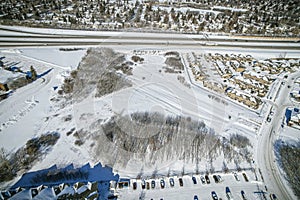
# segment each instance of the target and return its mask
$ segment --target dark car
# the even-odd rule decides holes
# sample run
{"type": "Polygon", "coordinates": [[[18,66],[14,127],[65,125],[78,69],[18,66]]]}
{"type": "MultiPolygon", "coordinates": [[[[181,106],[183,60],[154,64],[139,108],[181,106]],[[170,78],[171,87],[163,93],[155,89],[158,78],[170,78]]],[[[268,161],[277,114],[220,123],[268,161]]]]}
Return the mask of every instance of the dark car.
{"type": "Polygon", "coordinates": [[[144,188],[145,190],[146,185],[145,180],[142,180],[141,185],[143,190],[144,188]]]}
{"type": "Polygon", "coordinates": [[[231,196],[231,192],[228,186],[227,188],[226,186],[225,191],[226,195],[228,199],[233,199],[232,194],[231,196]]]}
{"type": "Polygon", "coordinates": [[[201,175],[200,179],[203,185],[204,184],[207,182],[205,182],[205,178],[202,176],[201,175]]]}
{"type": "Polygon", "coordinates": [[[174,180],[175,179],[171,178],[169,180],[170,185],[173,187],[174,185],[174,180]]]}
{"type": "Polygon", "coordinates": [[[165,188],[165,181],[162,179],[160,182],[161,187],[162,189],[165,188]]]}
{"type": "Polygon", "coordinates": [[[194,184],[197,184],[196,176],[195,178],[193,175],[192,180],[194,184]]]}
{"type": "Polygon", "coordinates": [[[277,200],[277,198],[275,194],[270,194],[270,196],[271,200],[277,200]]]}
{"type": "Polygon", "coordinates": [[[242,189],[241,191],[241,195],[243,199],[244,200],[246,200],[246,195],[244,191],[242,189]]]}
{"type": "Polygon", "coordinates": [[[219,181],[216,175],[213,175],[213,180],[214,178],[215,183],[219,183],[219,181]]]}
{"type": "Polygon", "coordinates": [[[133,189],[136,190],[137,188],[137,183],[135,182],[133,182],[133,189]]]}
{"type": "Polygon", "coordinates": [[[150,183],[148,182],[146,182],[146,187],[149,191],[150,187],[150,183]]]}
{"type": "Polygon", "coordinates": [[[179,184],[182,188],[183,184],[183,179],[181,178],[179,178],[179,184]]]}
{"type": "Polygon", "coordinates": [[[231,193],[230,189],[228,188],[230,187],[226,187],[225,190],[226,194],[229,193],[231,193]]]}
{"type": "Polygon", "coordinates": [[[210,184],[210,180],[208,176],[209,175],[205,175],[205,179],[207,184],[210,184]]]}
{"type": "Polygon", "coordinates": [[[194,200],[198,200],[198,196],[196,195],[194,195],[194,200]]]}
{"type": "Polygon", "coordinates": [[[246,174],[244,173],[242,173],[243,176],[246,182],[248,182],[249,181],[246,174]]]}
{"type": "Polygon", "coordinates": [[[218,200],[218,197],[215,191],[212,191],[211,194],[213,200],[218,200]]]}
{"type": "Polygon", "coordinates": [[[155,181],[153,179],[151,182],[151,188],[155,188],[155,181]]]}

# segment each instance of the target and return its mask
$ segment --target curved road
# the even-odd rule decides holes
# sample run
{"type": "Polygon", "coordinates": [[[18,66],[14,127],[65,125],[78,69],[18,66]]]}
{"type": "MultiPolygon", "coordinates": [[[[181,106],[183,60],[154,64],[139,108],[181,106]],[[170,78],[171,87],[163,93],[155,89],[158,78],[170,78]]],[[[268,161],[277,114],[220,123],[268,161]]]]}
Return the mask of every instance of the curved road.
{"type": "MultiPolygon", "coordinates": [[[[284,112],[286,108],[293,105],[289,98],[288,99],[291,88],[286,87],[290,84],[292,84],[294,78],[300,77],[300,73],[299,71],[295,73],[290,75],[286,81],[285,80],[286,84],[281,86],[278,94],[278,98],[274,101],[278,108],[274,113],[272,121],[269,123],[264,120],[264,124],[262,126],[261,135],[259,139],[258,147],[257,152],[258,166],[260,167],[264,180],[267,185],[271,185],[274,191],[273,192],[277,195],[279,199],[290,200],[297,199],[297,198],[283,180],[284,178],[280,172],[276,163],[276,160],[274,152],[274,143],[277,138],[278,131],[282,121],[284,117],[284,112]]],[[[269,105],[269,110],[271,109],[272,105],[269,105]]],[[[266,114],[268,117],[269,113],[266,114]]]]}

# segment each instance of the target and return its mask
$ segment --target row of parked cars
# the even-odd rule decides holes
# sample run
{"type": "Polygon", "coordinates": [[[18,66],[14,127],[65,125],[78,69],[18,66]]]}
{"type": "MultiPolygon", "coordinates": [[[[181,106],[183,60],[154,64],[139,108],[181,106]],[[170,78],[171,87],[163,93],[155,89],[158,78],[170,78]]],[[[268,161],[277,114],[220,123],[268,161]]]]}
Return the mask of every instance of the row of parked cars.
{"type": "MultiPolygon", "coordinates": [[[[226,195],[227,199],[231,200],[232,198],[233,200],[233,196],[232,195],[229,187],[226,187],[225,190],[226,195]]],[[[211,196],[213,200],[217,200],[219,199],[217,193],[214,191],[212,191],[211,194],[211,196]]],[[[245,192],[242,190],[241,192],[241,196],[243,200],[247,200],[245,192]]],[[[194,195],[194,200],[199,200],[198,196],[196,195],[194,195]]]]}
{"type": "MultiPolygon", "coordinates": [[[[149,181],[142,180],[141,184],[141,188],[144,189],[150,189],[150,188],[154,189],[156,187],[156,183],[155,180],[149,181]]],[[[164,189],[166,184],[164,179],[161,179],[159,183],[160,183],[160,187],[163,189],[164,189]]],[[[174,178],[169,178],[169,183],[171,187],[174,187],[175,183],[174,178]]],[[[133,182],[133,189],[136,190],[137,188],[137,182],[133,182]]],[[[179,178],[179,185],[182,186],[183,186],[183,182],[182,178],[179,178]]]]}
{"type": "MultiPolygon", "coordinates": [[[[149,181],[142,180],[141,184],[141,188],[144,189],[148,189],[152,188],[153,190],[156,186],[156,184],[155,180],[149,181]]],[[[200,178],[200,180],[202,184],[210,184],[211,182],[209,176],[210,175],[201,175],[200,178]]],[[[223,182],[223,180],[221,176],[219,175],[214,175],[212,176],[215,183],[219,183],[223,182]]],[[[165,187],[166,183],[164,179],[161,179],[159,183],[160,186],[163,190],[165,187]]],[[[169,178],[169,183],[171,187],[174,187],[175,183],[174,178],[170,177],[172,178],[169,178]]],[[[233,174],[236,180],[236,181],[240,181],[238,174],[235,171],[233,174]]],[[[181,186],[182,187],[184,183],[182,178],[178,178],[179,186],[181,186]]],[[[242,173],[243,176],[246,182],[248,182],[249,181],[247,175],[244,173],[242,173]]],[[[194,184],[197,184],[197,178],[194,176],[192,176],[192,180],[194,184]]],[[[137,182],[133,182],[133,189],[136,190],[137,188],[137,182]]]]}
{"type": "MultiPolygon", "coordinates": [[[[204,184],[210,184],[210,180],[208,175],[204,175],[206,176],[200,176],[201,183],[204,184]]],[[[221,176],[219,175],[213,175],[213,181],[214,179],[215,183],[219,183],[223,182],[223,180],[221,176]]],[[[235,176],[236,181],[240,181],[238,174],[235,172],[233,172],[234,178],[235,176]]],[[[244,173],[242,173],[243,176],[246,182],[249,182],[249,180],[246,174],[244,173]]],[[[192,179],[194,184],[197,184],[197,180],[196,177],[193,176],[192,179]]]]}

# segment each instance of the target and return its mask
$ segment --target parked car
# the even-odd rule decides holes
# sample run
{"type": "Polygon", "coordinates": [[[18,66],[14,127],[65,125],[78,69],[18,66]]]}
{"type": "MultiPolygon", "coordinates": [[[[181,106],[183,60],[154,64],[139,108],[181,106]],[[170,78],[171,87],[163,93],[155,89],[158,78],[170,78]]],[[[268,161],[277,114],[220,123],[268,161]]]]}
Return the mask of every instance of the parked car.
{"type": "Polygon", "coordinates": [[[200,179],[202,183],[203,184],[207,183],[205,182],[205,178],[202,176],[200,176],[200,179]]]}
{"type": "Polygon", "coordinates": [[[246,174],[244,173],[242,173],[243,176],[246,182],[248,182],[249,181],[246,174]]]}
{"type": "Polygon", "coordinates": [[[135,182],[133,182],[133,189],[136,190],[137,188],[137,183],[135,182]]]}
{"type": "Polygon", "coordinates": [[[194,195],[194,200],[198,200],[198,196],[196,195],[194,195]]]}
{"type": "Polygon", "coordinates": [[[213,180],[214,178],[215,183],[219,183],[219,181],[216,175],[213,175],[213,180]]]}
{"type": "Polygon", "coordinates": [[[212,191],[211,194],[213,200],[218,200],[218,197],[215,191],[212,191]]]}
{"type": "Polygon", "coordinates": [[[221,176],[219,175],[217,175],[217,178],[219,182],[223,182],[223,180],[221,176]]]}
{"type": "Polygon", "coordinates": [[[165,182],[162,178],[160,181],[161,188],[164,189],[165,185],[165,182]]]}
{"type": "Polygon", "coordinates": [[[150,187],[150,183],[148,182],[146,182],[146,187],[149,191],[150,187]]]}
{"type": "Polygon", "coordinates": [[[227,187],[225,189],[226,194],[229,193],[231,193],[230,189],[231,188],[227,187]]]}
{"type": "Polygon", "coordinates": [[[241,195],[243,200],[246,200],[246,195],[244,191],[242,189],[241,191],[241,195]]]}
{"type": "Polygon", "coordinates": [[[205,179],[207,184],[210,184],[210,180],[208,175],[205,175],[205,179]]]}
{"type": "Polygon", "coordinates": [[[194,184],[197,184],[196,176],[195,178],[193,175],[192,179],[194,184]]]}
{"type": "Polygon", "coordinates": [[[233,199],[231,192],[228,186],[227,188],[226,186],[225,191],[227,198],[228,199],[230,200],[233,199]]]}
{"type": "Polygon", "coordinates": [[[270,194],[270,196],[271,200],[277,200],[277,198],[275,194],[270,194]]]}
{"type": "Polygon", "coordinates": [[[154,189],[155,187],[155,181],[153,179],[151,182],[151,188],[154,189]]]}
{"type": "Polygon", "coordinates": [[[182,188],[183,184],[183,179],[181,178],[179,178],[179,184],[182,188]]]}
{"type": "Polygon", "coordinates": [[[240,181],[240,180],[237,173],[235,172],[233,172],[234,176],[236,180],[236,181],[240,181]]]}
{"type": "Polygon", "coordinates": [[[174,180],[175,179],[171,178],[170,177],[169,182],[172,188],[173,186],[174,188],[174,180]]]}
{"type": "Polygon", "coordinates": [[[145,180],[142,180],[141,185],[143,190],[144,188],[145,190],[146,185],[145,180]]]}

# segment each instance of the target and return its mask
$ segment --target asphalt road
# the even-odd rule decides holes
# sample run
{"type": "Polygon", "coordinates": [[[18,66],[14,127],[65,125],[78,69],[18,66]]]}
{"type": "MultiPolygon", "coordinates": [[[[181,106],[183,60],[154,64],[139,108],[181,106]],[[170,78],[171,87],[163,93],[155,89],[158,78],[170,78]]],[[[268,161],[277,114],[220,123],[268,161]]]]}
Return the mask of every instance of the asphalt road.
{"type": "MultiPolygon", "coordinates": [[[[293,79],[294,78],[300,77],[300,73],[299,71],[289,76],[287,80],[283,80],[287,83],[279,88],[280,90],[274,103],[276,104],[277,109],[276,109],[271,122],[269,123],[264,120],[264,124],[262,124],[262,129],[257,151],[258,165],[262,172],[265,181],[267,185],[271,185],[273,192],[277,195],[279,199],[283,199],[287,200],[298,199],[292,192],[283,181],[284,177],[280,173],[277,165],[275,160],[276,160],[274,152],[274,143],[277,138],[281,124],[286,108],[294,104],[290,101],[289,94],[292,87],[288,89],[288,85],[292,85],[293,79]]],[[[272,105],[269,105],[269,111],[272,105]]]]}
{"type": "Polygon", "coordinates": [[[37,28],[36,30],[31,32],[27,30],[23,31],[0,27],[0,47],[29,46],[47,46],[80,45],[116,45],[155,46],[159,45],[168,46],[200,46],[207,46],[215,48],[234,47],[244,48],[269,49],[300,50],[300,44],[297,38],[281,38],[277,39],[247,37],[217,36],[189,35],[153,33],[125,32],[96,32],[93,34],[90,30],[88,35],[83,32],[74,33],[58,32],[50,33],[48,34],[43,32],[39,33],[37,28]]]}

